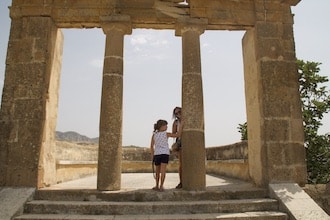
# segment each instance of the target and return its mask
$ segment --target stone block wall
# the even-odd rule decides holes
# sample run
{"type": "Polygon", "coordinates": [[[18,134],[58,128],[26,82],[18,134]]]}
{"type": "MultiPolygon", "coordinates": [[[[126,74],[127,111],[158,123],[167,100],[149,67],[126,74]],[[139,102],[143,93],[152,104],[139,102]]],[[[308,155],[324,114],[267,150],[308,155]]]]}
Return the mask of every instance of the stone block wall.
{"type": "Polygon", "coordinates": [[[77,143],[61,141],[57,141],[56,144],[56,156],[55,156],[57,161],[61,160],[72,161],[97,161],[98,155],[97,149],[98,149],[97,145],[95,144],[77,143]]]}

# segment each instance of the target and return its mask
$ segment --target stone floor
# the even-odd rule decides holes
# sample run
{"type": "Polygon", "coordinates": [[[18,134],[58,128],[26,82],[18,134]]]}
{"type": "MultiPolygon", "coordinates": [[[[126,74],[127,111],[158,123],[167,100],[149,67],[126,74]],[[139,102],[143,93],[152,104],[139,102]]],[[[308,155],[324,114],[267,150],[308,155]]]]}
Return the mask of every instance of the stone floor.
{"type": "MultiPolygon", "coordinates": [[[[151,189],[155,185],[155,181],[152,173],[123,173],[121,177],[121,190],[128,191],[126,190],[145,189],[151,189]]],[[[252,187],[251,183],[248,183],[240,180],[224,177],[218,177],[210,175],[206,175],[206,187],[209,188],[219,187],[224,188],[239,188],[252,187]]],[[[46,189],[96,189],[97,183],[97,176],[91,176],[76,180],[65,182],[58,184],[45,188],[46,189]]],[[[164,185],[164,189],[171,189],[175,188],[179,181],[178,173],[167,173],[164,185]]]]}

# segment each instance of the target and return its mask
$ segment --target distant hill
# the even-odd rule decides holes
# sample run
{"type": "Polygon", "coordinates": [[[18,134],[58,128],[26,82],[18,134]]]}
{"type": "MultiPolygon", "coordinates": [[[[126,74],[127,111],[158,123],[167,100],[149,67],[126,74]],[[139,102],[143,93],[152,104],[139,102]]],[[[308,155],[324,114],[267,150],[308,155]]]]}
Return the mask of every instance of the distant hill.
{"type": "Polygon", "coordinates": [[[77,142],[97,143],[98,143],[99,139],[98,137],[96,138],[90,138],[84,135],[82,135],[76,132],[72,131],[64,132],[56,131],[56,140],[60,141],[77,142]]]}

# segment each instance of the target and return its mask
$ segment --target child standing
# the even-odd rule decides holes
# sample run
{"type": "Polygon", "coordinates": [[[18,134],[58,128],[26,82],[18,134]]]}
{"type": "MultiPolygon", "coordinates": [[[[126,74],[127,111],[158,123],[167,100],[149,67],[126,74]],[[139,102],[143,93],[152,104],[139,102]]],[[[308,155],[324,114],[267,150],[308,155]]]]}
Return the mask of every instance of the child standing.
{"type": "MultiPolygon", "coordinates": [[[[163,191],[164,187],[163,186],[166,174],[166,167],[168,163],[169,159],[170,151],[168,142],[168,138],[171,137],[176,138],[181,136],[181,133],[182,129],[179,129],[179,132],[175,134],[168,132],[166,132],[167,128],[167,121],[163,120],[158,120],[156,124],[154,124],[154,131],[151,140],[150,148],[151,154],[152,159],[155,164],[156,168],[156,186],[152,189],[159,191],[163,191]]],[[[183,123],[181,123],[180,126],[181,128],[183,123]]]]}

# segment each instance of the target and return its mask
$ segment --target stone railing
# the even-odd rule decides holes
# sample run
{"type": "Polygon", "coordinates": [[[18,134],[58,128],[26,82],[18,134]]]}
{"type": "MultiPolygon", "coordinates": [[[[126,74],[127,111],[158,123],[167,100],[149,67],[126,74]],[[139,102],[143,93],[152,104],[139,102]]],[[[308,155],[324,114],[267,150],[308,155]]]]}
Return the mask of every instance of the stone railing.
{"type": "Polygon", "coordinates": [[[228,145],[216,147],[210,147],[206,148],[206,156],[207,160],[234,160],[238,159],[240,160],[244,160],[248,159],[248,145],[246,141],[242,141],[244,142],[240,142],[228,145]]]}
{"type": "Polygon", "coordinates": [[[216,147],[210,147],[206,148],[206,169],[207,173],[232,177],[244,180],[249,180],[248,159],[248,146],[247,142],[239,142],[229,145],[222,146],[216,147]]]}
{"type": "Polygon", "coordinates": [[[95,175],[97,170],[97,153],[98,155],[97,145],[92,145],[80,143],[75,143],[58,141],[56,144],[56,172],[57,182],[63,182],[84,177],[84,176],[95,175]]]}
{"type": "MultiPolygon", "coordinates": [[[[98,145],[90,145],[81,143],[57,142],[56,158],[57,176],[57,182],[62,182],[91,175],[96,175],[97,169],[97,163],[98,145]]],[[[206,148],[206,170],[208,174],[223,175],[233,177],[245,180],[249,179],[248,173],[247,152],[247,142],[241,142],[230,145],[206,148]]],[[[123,173],[135,172],[139,173],[152,172],[152,166],[149,148],[135,147],[123,147],[122,170],[123,173]]],[[[178,161],[174,152],[170,157],[170,162],[167,167],[167,172],[177,172],[178,168],[178,161]]]]}

